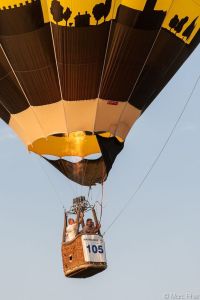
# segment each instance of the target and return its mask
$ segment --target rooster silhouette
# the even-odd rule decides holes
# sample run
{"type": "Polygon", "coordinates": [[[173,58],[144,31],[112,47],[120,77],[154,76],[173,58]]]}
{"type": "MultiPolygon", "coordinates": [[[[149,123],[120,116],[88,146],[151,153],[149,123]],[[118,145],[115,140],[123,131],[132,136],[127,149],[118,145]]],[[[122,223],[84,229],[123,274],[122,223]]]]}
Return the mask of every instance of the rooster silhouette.
{"type": "Polygon", "coordinates": [[[104,3],[100,3],[94,6],[92,13],[93,13],[94,17],[95,18],[97,22],[96,24],[98,25],[99,20],[103,17],[104,17],[104,21],[105,23],[106,19],[110,12],[112,3],[112,0],[106,0],[105,3],[104,5],[104,3]]]}

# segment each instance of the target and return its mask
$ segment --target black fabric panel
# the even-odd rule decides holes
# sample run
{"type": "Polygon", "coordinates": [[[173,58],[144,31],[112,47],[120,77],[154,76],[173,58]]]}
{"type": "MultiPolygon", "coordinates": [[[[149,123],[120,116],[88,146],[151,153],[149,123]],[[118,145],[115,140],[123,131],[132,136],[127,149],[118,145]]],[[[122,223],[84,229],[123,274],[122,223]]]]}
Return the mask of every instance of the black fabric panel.
{"type": "Polygon", "coordinates": [[[54,160],[50,160],[44,157],[42,157],[57,169],[64,175],[69,179],[81,185],[86,186],[90,186],[94,185],[98,183],[102,184],[101,183],[106,180],[107,176],[104,161],[102,157],[98,159],[94,160],[90,160],[84,159],[77,163],[73,163],[65,160],[63,159],[54,160]]]}
{"type": "Polygon", "coordinates": [[[10,68],[5,56],[0,46],[0,78],[2,78],[8,74],[10,72],[10,68]]]}
{"type": "Polygon", "coordinates": [[[3,107],[1,103],[1,98],[0,100],[0,118],[2,119],[8,124],[10,120],[10,115],[7,110],[3,107]]]}
{"type": "Polygon", "coordinates": [[[31,105],[43,105],[56,102],[61,99],[55,59],[50,27],[49,23],[43,27],[35,31],[21,35],[5,37],[1,37],[1,41],[5,52],[20,82],[31,105]]]}
{"type": "Polygon", "coordinates": [[[133,87],[136,82],[139,75],[144,65],[150,50],[158,32],[155,30],[148,31],[136,29],[119,23],[112,25],[112,37],[110,40],[109,49],[107,55],[104,71],[100,95],[101,98],[106,99],[118,101],[127,101],[131,93],[133,87]]]}
{"type": "Polygon", "coordinates": [[[162,29],[159,35],[159,37],[151,54],[142,73],[139,81],[130,98],[130,103],[136,107],[144,111],[161,91],[193,51],[200,41],[200,30],[196,35],[191,44],[186,44],[184,41],[177,37],[169,31],[165,29],[162,29]]]}
{"type": "Polygon", "coordinates": [[[128,100],[135,86],[144,66],[150,51],[153,45],[166,14],[164,11],[154,11],[154,9],[156,2],[145,5],[144,11],[135,10],[125,6],[120,5],[118,9],[116,19],[112,26],[112,31],[106,61],[102,83],[100,97],[104,99],[110,99],[124,102],[128,100]]]}
{"type": "Polygon", "coordinates": [[[135,27],[135,25],[141,12],[137,10],[133,9],[130,9],[130,8],[126,6],[120,5],[117,11],[116,19],[117,23],[119,23],[127,26],[128,27],[135,27]]]}
{"type": "Polygon", "coordinates": [[[7,112],[11,113],[12,114],[17,113],[29,107],[28,103],[23,93],[22,92],[20,87],[8,63],[1,48],[0,49],[0,103],[6,108],[7,112]]]}
{"type": "Polygon", "coordinates": [[[115,160],[117,156],[122,150],[124,146],[124,144],[123,142],[119,142],[117,138],[115,137],[109,138],[105,138],[99,135],[96,135],[100,148],[102,154],[106,167],[107,174],[109,174],[110,171],[115,160]]]}
{"type": "Polygon", "coordinates": [[[162,11],[154,10],[157,0],[149,0],[151,1],[147,1],[143,11],[139,11],[134,9],[132,9],[123,5],[120,5],[117,12],[117,22],[125,25],[131,27],[148,30],[159,30],[166,15],[166,12],[162,11]]]}
{"type": "Polygon", "coordinates": [[[98,26],[74,27],[65,27],[52,24],[53,28],[53,34],[55,42],[56,51],[59,68],[59,74],[60,74],[63,97],[66,100],[74,100],[93,99],[98,96],[99,87],[106,49],[107,42],[110,26],[110,22],[106,22],[98,26]]]}
{"type": "MultiPolygon", "coordinates": [[[[200,32],[198,32],[190,45],[186,44],[186,40],[195,28],[195,22],[182,32],[182,40],[171,31],[163,28],[159,31],[167,12],[155,10],[157,0],[150,0],[146,2],[143,12],[120,5],[115,20],[92,26],[86,20],[90,15],[78,15],[75,21],[75,28],[66,22],[66,27],[52,24],[62,91],[64,100],[94,99],[99,95],[102,99],[118,101],[128,101],[134,106],[143,110],[151,103],[194,49],[200,40],[200,32]],[[159,36],[155,43],[158,32],[159,36]],[[109,41],[107,50],[108,35],[109,41]]],[[[24,90],[31,105],[44,105],[59,101],[61,97],[51,32],[49,24],[44,25],[40,0],[33,1],[19,7],[0,10],[0,40],[24,90]]],[[[4,56],[0,53],[0,100],[9,112],[14,113],[20,112],[29,106],[4,56]]]]}
{"type": "Polygon", "coordinates": [[[30,103],[32,106],[36,106],[54,103],[59,101],[61,98],[61,96],[57,80],[57,74],[56,67],[51,66],[41,70],[32,71],[28,72],[16,72],[17,75],[30,103]]]}
{"type": "Polygon", "coordinates": [[[27,4],[21,4],[18,8],[15,4],[14,7],[4,8],[6,9],[0,9],[0,35],[12,35],[19,34],[32,31],[44,25],[43,15],[40,0],[32,0],[30,4],[27,0],[27,4]]]}
{"type": "Polygon", "coordinates": [[[191,52],[199,45],[200,41],[200,28],[190,44],[189,47],[191,51],[191,52]]]}
{"type": "MultiPolygon", "coordinates": [[[[182,32],[183,38],[176,36],[174,32],[163,28],[161,29],[162,23],[166,15],[166,11],[161,11],[155,10],[156,0],[147,1],[142,12],[132,9],[122,5],[119,6],[116,19],[112,25],[112,29],[103,77],[100,95],[101,98],[122,101],[128,101],[135,107],[141,110],[145,110],[147,106],[151,103],[181,66],[191,53],[200,41],[200,32],[197,33],[190,45],[186,44],[186,38],[182,32]]],[[[188,33],[191,34],[195,27],[195,24],[188,33]]]]}
{"type": "Polygon", "coordinates": [[[17,82],[15,77],[13,73],[9,73],[8,75],[2,78],[0,78],[0,99],[1,103],[3,103],[7,110],[12,114],[20,112],[24,110],[29,107],[28,103],[17,82]]]}

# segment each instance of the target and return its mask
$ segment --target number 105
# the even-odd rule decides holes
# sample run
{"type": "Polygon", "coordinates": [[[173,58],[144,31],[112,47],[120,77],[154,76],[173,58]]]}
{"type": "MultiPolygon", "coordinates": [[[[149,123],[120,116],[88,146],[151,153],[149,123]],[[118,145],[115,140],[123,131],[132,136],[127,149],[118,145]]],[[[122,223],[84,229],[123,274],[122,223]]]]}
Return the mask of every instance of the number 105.
{"type": "Polygon", "coordinates": [[[88,250],[90,254],[91,252],[95,254],[98,253],[103,253],[104,251],[103,250],[103,246],[101,245],[95,246],[97,245],[89,245],[86,247],[88,250]]]}

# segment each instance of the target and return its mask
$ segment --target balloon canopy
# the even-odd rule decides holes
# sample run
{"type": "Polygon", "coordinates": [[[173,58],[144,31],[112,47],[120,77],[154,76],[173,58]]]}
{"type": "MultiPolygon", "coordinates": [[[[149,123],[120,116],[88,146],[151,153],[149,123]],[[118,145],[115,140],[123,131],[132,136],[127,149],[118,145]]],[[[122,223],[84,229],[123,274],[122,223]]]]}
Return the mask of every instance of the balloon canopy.
{"type": "Polygon", "coordinates": [[[80,184],[91,185],[105,180],[118,153],[122,150],[124,141],[134,122],[156,97],[193,51],[200,41],[200,0],[190,0],[186,1],[174,0],[88,0],[81,1],[72,0],[0,0],[0,117],[9,124],[23,141],[29,150],[40,155],[54,155],[59,157],[57,161],[48,161],[69,178],[80,184]],[[78,156],[82,158],[95,153],[102,153],[102,157],[90,162],[86,159],[74,164],[60,158],[67,156],[78,156]]]}

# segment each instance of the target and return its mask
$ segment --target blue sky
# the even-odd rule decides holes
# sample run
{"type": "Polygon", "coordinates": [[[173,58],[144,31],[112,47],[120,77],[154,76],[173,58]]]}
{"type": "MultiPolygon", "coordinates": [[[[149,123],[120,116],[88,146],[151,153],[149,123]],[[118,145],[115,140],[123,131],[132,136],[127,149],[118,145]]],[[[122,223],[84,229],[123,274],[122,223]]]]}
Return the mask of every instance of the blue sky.
{"type": "MultiPolygon", "coordinates": [[[[0,126],[0,162],[1,168],[0,195],[0,298],[4,300],[41,300],[66,299],[72,296],[74,300],[91,299],[99,300],[112,298],[116,300],[123,299],[151,300],[174,299],[176,295],[189,300],[200,296],[200,240],[199,236],[200,224],[199,212],[200,208],[200,144],[199,140],[200,132],[200,83],[199,83],[182,118],[162,155],[141,189],[125,211],[105,236],[108,263],[109,267],[105,272],[87,280],[65,279],[62,269],[60,249],[63,221],[63,212],[60,201],[69,206],[73,197],[85,190],[77,188],[54,169],[28,152],[12,131],[1,121],[0,126]]],[[[135,125],[128,136],[123,152],[119,155],[104,189],[104,208],[102,228],[105,230],[113,219],[137,188],[166,140],[184,105],[199,75],[200,48],[198,48],[135,125]]],[[[93,197],[99,193],[98,187],[93,197]]]]}

